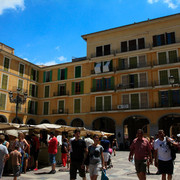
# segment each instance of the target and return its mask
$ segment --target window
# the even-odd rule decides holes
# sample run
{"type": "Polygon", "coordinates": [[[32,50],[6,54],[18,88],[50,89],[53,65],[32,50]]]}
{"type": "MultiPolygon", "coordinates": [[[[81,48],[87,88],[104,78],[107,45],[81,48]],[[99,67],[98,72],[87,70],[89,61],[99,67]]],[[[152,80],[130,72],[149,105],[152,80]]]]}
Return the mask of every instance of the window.
{"type": "Polygon", "coordinates": [[[162,53],[158,53],[158,58],[160,66],[162,64],[167,64],[166,52],[160,52],[162,53]]]}
{"type": "Polygon", "coordinates": [[[5,57],[4,60],[4,70],[7,71],[9,70],[10,60],[9,58],[5,57]]]}
{"type": "Polygon", "coordinates": [[[18,89],[20,89],[21,94],[23,90],[23,80],[19,79],[18,82],[18,89]]]}
{"type": "Polygon", "coordinates": [[[67,79],[67,68],[63,69],[58,69],[58,80],[63,80],[67,79]]]}
{"type": "Polygon", "coordinates": [[[130,57],[129,60],[129,67],[132,68],[137,68],[137,57],[130,57]]]}
{"type": "Polygon", "coordinates": [[[138,41],[138,49],[144,49],[145,47],[145,43],[144,38],[139,38],[138,41]]]}
{"type": "Polygon", "coordinates": [[[105,84],[104,82],[105,86],[105,89],[111,89],[111,78],[105,78],[104,80],[105,84]]]}
{"type": "Polygon", "coordinates": [[[72,95],[79,94],[83,94],[84,92],[84,81],[80,81],[82,82],[72,82],[72,95]]]}
{"type": "Polygon", "coordinates": [[[19,76],[22,76],[23,77],[25,65],[21,64],[19,66],[19,76]]]}
{"type": "Polygon", "coordinates": [[[35,70],[32,68],[31,70],[31,74],[30,79],[38,82],[39,78],[39,71],[35,70]]]}
{"type": "Polygon", "coordinates": [[[94,63],[94,70],[96,74],[100,73],[104,72],[103,73],[112,71],[113,69],[113,61],[111,60],[102,62],[96,63],[94,63]]]}
{"type": "Polygon", "coordinates": [[[44,74],[43,78],[43,82],[51,82],[52,80],[52,70],[50,71],[45,71],[44,74]]]}
{"type": "Polygon", "coordinates": [[[110,55],[111,54],[110,45],[109,43],[108,45],[100,46],[96,47],[96,57],[102,56],[105,55],[110,55]]]}
{"type": "Polygon", "coordinates": [[[121,52],[127,52],[127,41],[123,41],[125,42],[121,42],[121,52]]]}
{"type": "Polygon", "coordinates": [[[112,105],[111,100],[111,96],[99,96],[101,97],[96,97],[96,111],[104,111],[102,110],[106,111],[111,110],[111,103],[112,105]]]}
{"type": "Polygon", "coordinates": [[[44,102],[44,106],[43,113],[44,115],[48,115],[49,113],[49,102],[44,102]]]}
{"type": "Polygon", "coordinates": [[[81,77],[81,66],[76,66],[75,69],[75,78],[77,78],[81,77]]]}
{"type": "Polygon", "coordinates": [[[130,40],[129,43],[129,51],[137,50],[136,49],[136,39],[134,40],[130,40]]]}
{"type": "Polygon", "coordinates": [[[162,46],[162,45],[175,43],[175,32],[169,32],[171,33],[167,33],[158,35],[154,35],[153,38],[153,45],[154,47],[158,46],[162,46]]]}
{"type": "Polygon", "coordinates": [[[2,77],[2,81],[1,88],[7,90],[8,82],[8,75],[3,74],[2,77]]]}
{"type": "Polygon", "coordinates": [[[129,68],[128,67],[128,60],[126,59],[121,59],[120,57],[119,62],[119,69],[122,70],[129,68]]]}
{"type": "Polygon", "coordinates": [[[138,86],[138,74],[132,74],[130,75],[129,76],[129,84],[130,88],[137,88],[138,86]]]}
{"type": "Polygon", "coordinates": [[[45,86],[44,96],[45,98],[49,97],[49,86],[45,86]]]}
{"type": "Polygon", "coordinates": [[[80,99],[74,99],[74,113],[80,113],[80,99]]]}
{"type": "Polygon", "coordinates": [[[169,105],[169,100],[168,91],[159,91],[159,105],[162,107],[168,107],[169,105]]]}
{"type": "Polygon", "coordinates": [[[36,114],[37,115],[38,102],[29,100],[28,103],[28,113],[31,114],[36,114]]]}
{"type": "Polygon", "coordinates": [[[33,84],[30,84],[29,91],[29,96],[36,97],[38,97],[38,86],[33,84]]]}
{"type": "Polygon", "coordinates": [[[59,96],[64,95],[66,95],[66,84],[58,84],[58,94],[59,96]]]}
{"type": "Polygon", "coordinates": [[[102,86],[103,88],[102,83],[102,79],[97,79],[96,82],[96,86],[97,90],[102,90],[102,86]]]}
{"type": "Polygon", "coordinates": [[[168,51],[169,63],[171,63],[178,62],[177,55],[177,51],[175,50],[171,51],[168,51]]]}
{"type": "Polygon", "coordinates": [[[59,110],[58,108],[59,113],[64,113],[64,100],[60,100],[58,104],[59,110]]]}
{"type": "Polygon", "coordinates": [[[6,94],[0,93],[0,110],[5,110],[6,100],[6,94]]]}

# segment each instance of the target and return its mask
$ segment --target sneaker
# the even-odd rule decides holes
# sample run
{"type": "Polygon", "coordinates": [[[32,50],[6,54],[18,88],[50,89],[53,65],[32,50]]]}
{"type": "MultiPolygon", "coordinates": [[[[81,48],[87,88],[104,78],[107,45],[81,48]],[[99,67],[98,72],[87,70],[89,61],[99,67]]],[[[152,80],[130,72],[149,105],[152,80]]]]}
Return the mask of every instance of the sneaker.
{"type": "Polygon", "coordinates": [[[37,171],[39,169],[35,168],[34,171],[37,171]]]}
{"type": "Polygon", "coordinates": [[[53,170],[51,174],[55,174],[56,172],[56,170],[53,170]]]}

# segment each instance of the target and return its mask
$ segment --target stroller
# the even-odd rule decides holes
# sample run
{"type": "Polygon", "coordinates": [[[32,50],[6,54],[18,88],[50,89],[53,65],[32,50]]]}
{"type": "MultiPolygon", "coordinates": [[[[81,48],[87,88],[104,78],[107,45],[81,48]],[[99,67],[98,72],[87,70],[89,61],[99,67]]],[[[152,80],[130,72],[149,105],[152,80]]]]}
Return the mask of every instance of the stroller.
{"type": "Polygon", "coordinates": [[[113,151],[112,148],[109,148],[109,158],[107,163],[107,167],[108,169],[113,167],[112,160],[111,161],[111,156],[113,151]]]}

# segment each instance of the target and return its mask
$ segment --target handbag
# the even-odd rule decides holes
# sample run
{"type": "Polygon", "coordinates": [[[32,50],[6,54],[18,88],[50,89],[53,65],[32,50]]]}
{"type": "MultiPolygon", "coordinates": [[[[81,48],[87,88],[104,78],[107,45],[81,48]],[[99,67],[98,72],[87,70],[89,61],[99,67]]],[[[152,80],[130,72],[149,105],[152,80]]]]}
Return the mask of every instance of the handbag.
{"type": "Polygon", "coordinates": [[[102,170],[101,180],[109,180],[109,179],[106,174],[106,170],[102,170]]]}

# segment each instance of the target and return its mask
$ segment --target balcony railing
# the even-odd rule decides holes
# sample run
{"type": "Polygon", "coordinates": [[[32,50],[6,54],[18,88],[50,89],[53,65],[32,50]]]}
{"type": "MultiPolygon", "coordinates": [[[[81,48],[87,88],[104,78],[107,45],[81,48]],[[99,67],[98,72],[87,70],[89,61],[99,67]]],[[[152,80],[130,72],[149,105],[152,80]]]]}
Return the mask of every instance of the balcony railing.
{"type": "Polygon", "coordinates": [[[104,56],[113,55],[116,53],[114,52],[116,51],[112,50],[108,53],[102,52],[102,55],[97,55],[96,53],[92,53],[91,56],[91,58],[100,57],[104,56]]]}
{"type": "Polygon", "coordinates": [[[68,109],[54,109],[53,111],[52,109],[52,114],[68,114],[68,109]]]}
{"type": "MultiPolygon", "coordinates": [[[[116,70],[115,66],[113,69],[113,67],[109,67],[109,71],[107,72],[103,72],[103,69],[102,72],[98,73],[99,74],[111,72],[115,72],[116,70]]],[[[95,71],[96,70],[91,70],[91,74],[96,74],[95,71]]]]}
{"type": "Polygon", "coordinates": [[[164,62],[165,63],[161,62],[162,63],[158,62],[158,59],[156,62],[154,59],[153,64],[153,66],[161,65],[165,65],[170,64],[179,63],[180,61],[180,57],[177,57],[177,58],[171,61],[170,62],[168,58],[167,57],[164,62]]]}
{"type": "Polygon", "coordinates": [[[94,87],[96,88],[91,88],[91,92],[95,92],[106,91],[115,90],[115,88],[116,87],[112,86],[107,88],[105,87],[100,88],[94,87]]]}
{"type": "Polygon", "coordinates": [[[69,91],[62,91],[58,92],[54,92],[53,95],[56,96],[69,96],[69,91]]]}

